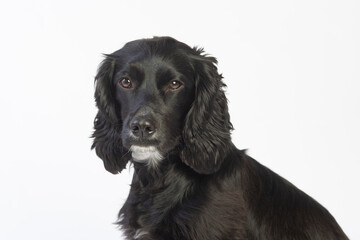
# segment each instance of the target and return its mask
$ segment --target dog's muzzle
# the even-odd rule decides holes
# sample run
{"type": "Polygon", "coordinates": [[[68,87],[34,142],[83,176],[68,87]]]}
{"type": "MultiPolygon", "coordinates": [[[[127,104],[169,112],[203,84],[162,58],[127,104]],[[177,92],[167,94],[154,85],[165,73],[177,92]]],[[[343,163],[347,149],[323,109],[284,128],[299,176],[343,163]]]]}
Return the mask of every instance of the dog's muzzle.
{"type": "Polygon", "coordinates": [[[147,163],[153,165],[158,163],[159,161],[163,159],[163,158],[162,154],[158,151],[156,147],[152,146],[139,146],[133,145],[130,148],[131,153],[132,151],[132,157],[133,161],[141,163],[147,163]]]}

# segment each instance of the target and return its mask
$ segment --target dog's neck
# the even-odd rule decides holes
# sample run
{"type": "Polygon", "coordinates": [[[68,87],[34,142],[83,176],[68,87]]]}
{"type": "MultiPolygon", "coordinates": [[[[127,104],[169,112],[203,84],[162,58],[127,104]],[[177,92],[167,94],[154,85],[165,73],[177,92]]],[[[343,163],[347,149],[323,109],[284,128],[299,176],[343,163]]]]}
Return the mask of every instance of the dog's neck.
{"type": "Polygon", "coordinates": [[[134,162],[134,178],[133,183],[137,183],[141,189],[145,192],[149,192],[155,191],[157,192],[161,189],[176,184],[176,181],[181,181],[181,184],[186,186],[186,183],[191,183],[194,178],[199,178],[199,174],[195,172],[189,167],[181,163],[180,158],[176,155],[169,155],[161,161],[161,163],[155,167],[150,165],[134,162]],[[180,178],[182,180],[177,180],[180,178]]]}
{"type": "MultiPolygon", "coordinates": [[[[157,169],[153,169],[143,164],[134,163],[134,173],[131,192],[134,206],[141,212],[147,210],[150,206],[154,209],[159,209],[158,214],[165,215],[180,202],[184,202],[188,197],[193,196],[199,187],[199,183],[208,181],[203,181],[200,179],[208,177],[196,173],[189,167],[181,163],[179,158],[175,159],[176,155],[162,160],[164,161],[157,169]]],[[[158,221],[163,218],[157,217],[158,221]]],[[[146,219],[146,213],[143,217],[146,219]]]]}

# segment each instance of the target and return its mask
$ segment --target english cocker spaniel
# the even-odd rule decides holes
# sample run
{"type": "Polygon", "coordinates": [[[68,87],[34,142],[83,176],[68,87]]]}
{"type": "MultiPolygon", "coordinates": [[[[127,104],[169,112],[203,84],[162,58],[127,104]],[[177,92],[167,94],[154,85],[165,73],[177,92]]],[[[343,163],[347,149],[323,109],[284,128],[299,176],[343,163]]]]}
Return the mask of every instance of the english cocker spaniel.
{"type": "Polygon", "coordinates": [[[204,54],[203,49],[190,47],[170,37],[156,37],[151,39],[143,39],[130,42],[114,53],[106,55],[98,70],[95,80],[96,85],[95,96],[96,103],[99,110],[94,122],[93,143],[92,147],[103,161],[106,170],[114,174],[122,171],[130,160],[134,167],[134,173],[129,196],[120,211],[118,223],[128,239],[187,240],[289,239],[293,240],[312,239],[348,239],[331,214],[316,201],[287,181],[250,157],[233,145],[230,134],[232,127],[229,116],[222,77],[217,70],[215,58],[204,54]]]}

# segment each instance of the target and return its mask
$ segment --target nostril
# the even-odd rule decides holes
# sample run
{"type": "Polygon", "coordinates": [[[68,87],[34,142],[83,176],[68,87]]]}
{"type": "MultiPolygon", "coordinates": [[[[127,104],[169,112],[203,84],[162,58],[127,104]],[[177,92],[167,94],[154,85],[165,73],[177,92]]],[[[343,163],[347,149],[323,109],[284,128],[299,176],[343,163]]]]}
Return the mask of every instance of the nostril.
{"type": "Polygon", "coordinates": [[[136,136],[140,135],[139,134],[140,129],[139,122],[136,120],[132,121],[132,122],[130,126],[130,129],[132,133],[136,136]]]}
{"type": "Polygon", "coordinates": [[[145,130],[148,135],[149,133],[149,135],[154,133],[154,128],[152,126],[148,126],[144,128],[146,129],[145,130]]]}
{"type": "Polygon", "coordinates": [[[131,127],[131,129],[133,133],[138,133],[139,131],[139,127],[136,125],[135,125],[131,127]]]}

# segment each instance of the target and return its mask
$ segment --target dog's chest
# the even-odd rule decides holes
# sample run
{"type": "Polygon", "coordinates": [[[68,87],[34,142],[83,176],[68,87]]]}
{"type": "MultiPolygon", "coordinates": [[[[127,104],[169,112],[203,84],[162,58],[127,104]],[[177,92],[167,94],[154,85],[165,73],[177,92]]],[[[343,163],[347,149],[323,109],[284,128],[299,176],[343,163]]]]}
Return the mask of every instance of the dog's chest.
{"type": "Polygon", "coordinates": [[[184,240],[191,239],[235,239],[233,236],[243,236],[244,228],[244,210],[241,198],[238,194],[226,188],[226,186],[220,187],[214,184],[199,184],[201,180],[195,181],[180,174],[173,173],[167,175],[172,179],[166,179],[165,184],[157,184],[157,182],[147,181],[153,185],[145,185],[146,181],[140,178],[136,178],[132,186],[132,190],[128,199],[121,212],[124,213],[123,229],[129,228],[132,239],[180,239],[184,240]],[[223,238],[226,236],[230,238],[223,238]]]}
{"type": "Polygon", "coordinates": [[[235,207],[236,205],[229,206],[229,201],[218,199],[203,199],[200,194],[190,199],[184,200],[175,204],[171,201],[160,204],[155,201],[159,200],[159,196],[151,199],[151,205],[149,201],[143,202],[136,207],[137,211],[132,212],[136,218],[136,227],[134,226],[133,239],[174,239],[172,240],[180,239],[184,240],[189,239],[224,239],[225,236],[232,237],[228,239],[242,239],[240,238],[232,238],[235,236],[245,236],[245,225],[243,209],[235,207]],[[225,204],[226,210],[220,210],[225,204]]]}
{"type": "Polygon", "coordinates": [[[169,189],[162,190],[165,190],[150,194],[135,194],[128,199],[121,212],[123,212],[121,225],[126,228],[131,227],[132,239],[190,239],[186,233],[189,232],[189,228],[195,227],[196,223],[192,221],[199,216],[199,201],[194,202],[186,199],[179,200],[174,193],[168,193],[169,189]]]}

